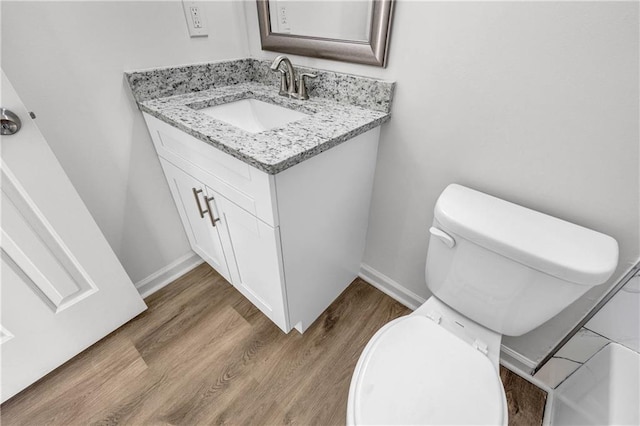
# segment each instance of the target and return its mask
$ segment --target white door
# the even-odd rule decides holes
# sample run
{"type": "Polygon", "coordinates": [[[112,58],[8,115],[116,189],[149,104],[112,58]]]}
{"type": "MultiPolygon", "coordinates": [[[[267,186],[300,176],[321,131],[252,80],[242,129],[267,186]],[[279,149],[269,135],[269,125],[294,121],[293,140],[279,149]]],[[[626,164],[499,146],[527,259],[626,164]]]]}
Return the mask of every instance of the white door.
{"type": "Polygon", "coordinates": [[[196,179],[166,160],[161,158],[161,163],[185,230],[192,249],[228,281],[231,282],[226,258],[221,243],[218,225],[219,217],[216,207],[207,193],[204,185],[196,179]]]}
{"type": "Polygon", "coordinates": [[[285,332],[289,332],[290,328],[285,304],[286,296],[283,276],[279,233],[278,229],[271,227],[235,204],[215,192],[211,188],[207,188],[208,193],[216,204],[221,214],[220,226],[224,227],[221,235],[226,254],[230,253],[227,258],[233,285],[279,327],[285,332]]]}
{"type": "Polygon", "coordinates": [[[16,114],[22,120],[22,129],[15,134],[0,137],[2,159],[0,167],[2,216],[0,223],[1,239],[0,304],[1,401],[6,400],[114,330],[144,310],[146,306],[44,139],[8,80],[2,71],[1,106],[16,114]]]}

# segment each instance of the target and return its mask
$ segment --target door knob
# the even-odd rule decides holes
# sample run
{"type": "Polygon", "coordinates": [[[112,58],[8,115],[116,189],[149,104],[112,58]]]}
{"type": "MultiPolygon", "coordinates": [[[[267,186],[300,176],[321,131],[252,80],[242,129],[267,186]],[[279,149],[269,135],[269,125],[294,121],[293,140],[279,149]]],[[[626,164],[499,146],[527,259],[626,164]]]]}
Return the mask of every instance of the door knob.
{"type": "Polygon", "coordinates": [[[4,108],[0,108],[0,117],[1,121],[0,128],[0,135],[12,135],[16,133],[20,130],[21,126],[21,121],[18,116],[11,111],[4,108]]]}

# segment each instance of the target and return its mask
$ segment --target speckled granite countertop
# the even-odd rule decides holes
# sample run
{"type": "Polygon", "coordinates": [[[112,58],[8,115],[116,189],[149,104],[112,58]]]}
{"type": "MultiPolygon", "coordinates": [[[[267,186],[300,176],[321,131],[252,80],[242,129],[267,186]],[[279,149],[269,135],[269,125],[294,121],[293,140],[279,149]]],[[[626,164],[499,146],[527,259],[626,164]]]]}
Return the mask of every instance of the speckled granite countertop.
{"type": "Polygon", "coordinates": [[[319,77],[309,82],[310,100],[302,101],[278,95],[279,84],[277,75],[269,70],[268,62],[251,59],[242,59],[221,62],[129,72],[124,73],[141,110],[269,174],[275,174],[378,126],[389,120],[394,83],[363,77],[308,68],[296,67],[296,72],[312,72],[319,77]],[[309,114],[309,116],[278,128],[252,134],[197,110],[248,98],[252,98],[309,114]]]}
{"type": "Polygon", "coordinates": [[[313,98],[307,101],[291,99],[278,95],[277,88],[257,83],[242,83],[197,92],[145,101],[139,104],[143,111],[253,166],[270,174],[276,174],[288,168],[375,127],[389,120],[390,114],[342,104],[323,98],[313,98]],[[204,108],[248,98],[256,99],[305,113],[309,116],[282,127],[254,134],[206,115],[198,110],[204,108]]]}

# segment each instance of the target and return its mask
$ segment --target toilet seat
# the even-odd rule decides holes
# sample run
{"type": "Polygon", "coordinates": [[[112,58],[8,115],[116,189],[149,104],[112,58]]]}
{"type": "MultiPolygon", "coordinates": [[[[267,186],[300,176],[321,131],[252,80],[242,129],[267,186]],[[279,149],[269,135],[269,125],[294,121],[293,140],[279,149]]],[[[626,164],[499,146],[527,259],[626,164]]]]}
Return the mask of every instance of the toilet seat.
{"type": "Polygon", "coordinates": [[[353,377],[349,394],[348,421],[354,424],[485,424],[498,425],[507,424],[506,401],[499,375],[491,361],[482,353],[423,315],[410,315],[394,320],[378,331],[368,344],[359,360],[353,377]]]}

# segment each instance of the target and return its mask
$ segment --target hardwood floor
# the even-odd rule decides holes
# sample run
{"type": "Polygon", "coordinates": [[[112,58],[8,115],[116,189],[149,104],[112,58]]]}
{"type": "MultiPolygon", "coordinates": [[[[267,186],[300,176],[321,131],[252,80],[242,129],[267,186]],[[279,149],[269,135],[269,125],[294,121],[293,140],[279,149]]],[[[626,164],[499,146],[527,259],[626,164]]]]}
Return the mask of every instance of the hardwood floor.
{"type": "MultiPolygon", "coordinates": [[[[147,311],[2,405],[0,419],[4,425],[156,424],[161,425],[224,424],[309,424],[328,425],[345,423],[348,388],[357,359],[368,340],[384,323],[411,311],[358,278],[302,336],[296,331],[284,334],[207,265],[203,264],[146,300],[149,307],[147,311]]],[[[518,405],[523,426],[529,418],[521,415],[532,406],[521,401],[518,405]]],[[[518,393],[517,398],[527,398],[526,391],[518,393]]],[[[507,391],[508,398],[516,395],[507,391]]]]}
{"type": "Polygon", "coordinates": [[[500,377],[505,389],[508,404],[509,420],[509,426],[538,426],[542,425],[545,406],[547,396],[546,392],[516,374],[501,366],[500,369],[500,377]]]}

